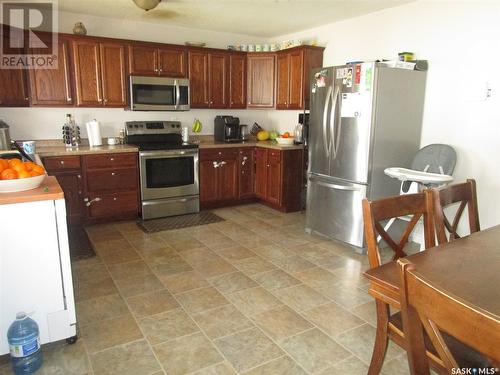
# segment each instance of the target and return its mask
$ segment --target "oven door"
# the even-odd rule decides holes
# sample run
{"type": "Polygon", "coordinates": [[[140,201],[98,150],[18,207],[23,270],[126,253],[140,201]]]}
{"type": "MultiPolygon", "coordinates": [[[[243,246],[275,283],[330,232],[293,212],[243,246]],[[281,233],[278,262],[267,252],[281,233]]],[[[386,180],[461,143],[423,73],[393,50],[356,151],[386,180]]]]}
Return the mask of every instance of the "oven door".
{"type": "Polygon", "coordinates": [[[198,161],[198,149],[194,150],[173,150],[151,151],[140,151],[140,169],[141,195],[143,201],[146,200],[186,196],[199,194],[198,161]]]}
{"type": "Polygon", "coordinates": [[[130,76],[130,81],[130,106],[132,110],[157,111],[168,110],[175,111],[190,110],[189,83],[189,79],[184,79],[156,77],[130,76]]]}

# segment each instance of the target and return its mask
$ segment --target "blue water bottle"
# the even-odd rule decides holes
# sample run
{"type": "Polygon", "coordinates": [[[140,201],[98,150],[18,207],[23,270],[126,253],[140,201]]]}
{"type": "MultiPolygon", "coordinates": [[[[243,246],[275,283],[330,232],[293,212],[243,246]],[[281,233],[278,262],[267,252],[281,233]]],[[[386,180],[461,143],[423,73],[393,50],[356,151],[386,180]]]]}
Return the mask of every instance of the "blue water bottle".
{"type": "Polygon", "coordinates": [[[7,333],[10,350],[11,361],[13,370],[16,375],[27,374],[31,374],[37,371],[42,366],[42,354],[40,346],[39,329],[37,323],[24,312],[18,312],[16,315],[16,319],[10,326],[7,333]]]}

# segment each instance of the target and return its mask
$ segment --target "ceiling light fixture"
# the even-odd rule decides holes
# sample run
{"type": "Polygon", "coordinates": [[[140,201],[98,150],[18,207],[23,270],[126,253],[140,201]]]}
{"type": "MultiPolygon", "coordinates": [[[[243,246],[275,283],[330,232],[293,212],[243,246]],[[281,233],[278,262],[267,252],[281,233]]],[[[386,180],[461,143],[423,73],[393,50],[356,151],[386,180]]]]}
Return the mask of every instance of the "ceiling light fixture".
{"type": "Polygon", "coordinates": [[[133,0],[136,6],[146,11],[148,11],[155,8],[161,1],[162,0],[133,0]]]}

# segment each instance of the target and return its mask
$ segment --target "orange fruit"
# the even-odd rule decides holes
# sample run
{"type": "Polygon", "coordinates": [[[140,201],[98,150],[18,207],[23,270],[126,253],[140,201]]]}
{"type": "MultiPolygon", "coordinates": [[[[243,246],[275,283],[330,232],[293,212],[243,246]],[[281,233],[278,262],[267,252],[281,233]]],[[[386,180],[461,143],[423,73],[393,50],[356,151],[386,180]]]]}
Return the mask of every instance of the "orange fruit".
{"type": "Polygon", "coordinates": [[[282,138],[289,138],[290,137],[290,133],[289,132],[285,132],[282,136],[282,138]]]}
{"type": "Polygon", "coordinates": [[[28,171],[31,171],[34,165],[36,165],[36,164],[30,161],[25,161],[27,162],[24,162],[25,169],[28,171]]]}
{"type": "Polygon", "coordinates": [[[9,159],[8,164],[11,169],[12,167],[13,166],[17,164],[21,164],[24,163],[19,159],[15,158],[11,159],[9,159]]]}
{"type": "Polygon", "coordinates": [[[39,165],[35,165],[32,167],[31,174],[36,173],[36,175],[41,175],[45,173],[45,171],[43,167],[39,165]]]}
{"type": "Polygon", "coordinates": [[[24,164],[22,163],[15,163],[17,164],[13,164],[10,168],[14,170],[19,173],[19,172],[24,171],[26,171],[26,168],[24,164]]]}
{"type": "Polygon", "coordinates": [[[8,168],[6,169],[5,169],[1,172],[0,177],[3,180],[9,180],[16,179],[18,178],[18,174],[15,170],[8,168]]]}
{"type": "Polygon", "coordinates": [[[0,158],[0,172],[9,167],[8,161],[5,159],[0,158]]]}
{"type": "Polygon", "coordinates": [[[30,172],[26,170],[22,170],[18,172],[18,178],[20,179],[24,178],[28,178],[32,177],[30,172]]]}

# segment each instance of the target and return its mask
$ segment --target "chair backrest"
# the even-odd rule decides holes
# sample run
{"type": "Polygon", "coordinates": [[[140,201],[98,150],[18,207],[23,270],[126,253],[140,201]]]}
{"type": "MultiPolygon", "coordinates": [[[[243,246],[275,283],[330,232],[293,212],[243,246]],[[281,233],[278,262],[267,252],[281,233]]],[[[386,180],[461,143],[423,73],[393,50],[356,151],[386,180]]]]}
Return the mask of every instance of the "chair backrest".
{"type": "Polygon", "coordinates": [[[435,235],[432,217],[432,197],[429,190],[425,190],[424,192],[415,194],[410,194],[386,198],[374,201],[363,200],[363,209],[365,233],[367,245],[369,262],[371,268],[377,267],[381,265],[381,260],[379,247],[377,241],[377,236],[380,235],[381,237],[394,252],[393,261],[407,255],[403,250],[408,241],[409,237],[418,221],[423,215],[424,229],[425,249],[435,246],[435,235]],[[393,218],[404,217],[412,214],[412,216],[400,239],[396,242],[386,231],[380,222],[386,220],[393,218]]]}
{"type": "Polygon", "coordinates": [[[456,164],[456,152],[451,146],[443,144],[431,144],[424,147],[418,151],[413,160],[411,165],[411,169],[425,172],[441,174],[452,175],[456,164]]]}
{"type": "Polygon", "coordinates": [[[398,264],[401,283],[401,308],[404,330],[408,345],[407,350],[411,373],[420,375],[429,374],[429,364],[427,360],[422,327],[423,327],[443,363],[445,368],[451,373],[453,368],[461,368],[461,361],[452,354],[441,332],[445,332],[461,342],[483,354],[495,365],[500,359],[500,320],[495,316],[479,310],[449,294],[428,282],[418,271],[408,259],[399,259],[398,264]]]}
{"type": "Polygon", "coordinates": [[[476,189],[476,184],[474,179],[469,179],[464,183],[456,184],[441,188],[432,189],[434,212],[434,217],[437,239],[439,244],[445,243],[460,237],[457,232],[457,228],[465,208],[468,207],[469,228],[471,234],[480,230],[476,189]],[[451,223],[445,215],[444,210],[448,205],[460,202],[460,204],[451,223]]]}

